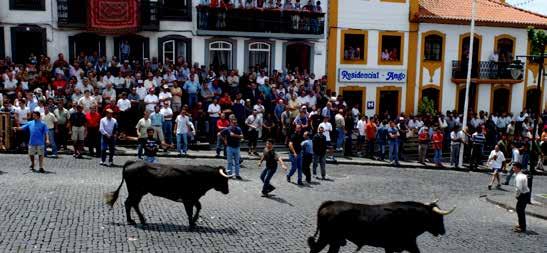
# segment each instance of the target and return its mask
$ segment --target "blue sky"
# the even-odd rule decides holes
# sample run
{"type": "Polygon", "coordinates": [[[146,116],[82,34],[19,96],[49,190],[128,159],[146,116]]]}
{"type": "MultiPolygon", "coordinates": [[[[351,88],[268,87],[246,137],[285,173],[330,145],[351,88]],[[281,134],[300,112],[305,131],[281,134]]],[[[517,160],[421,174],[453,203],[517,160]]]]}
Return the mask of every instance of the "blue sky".
{"type": "Polygon", "coordinates": [[[547,16],[547,0],[507,0],[507,3],[512,4],[517,4],[518,6],[517,7],[531,11],[547,16]],[[521,3],[525,3],[521,5],[519,5],[521,3]]]}

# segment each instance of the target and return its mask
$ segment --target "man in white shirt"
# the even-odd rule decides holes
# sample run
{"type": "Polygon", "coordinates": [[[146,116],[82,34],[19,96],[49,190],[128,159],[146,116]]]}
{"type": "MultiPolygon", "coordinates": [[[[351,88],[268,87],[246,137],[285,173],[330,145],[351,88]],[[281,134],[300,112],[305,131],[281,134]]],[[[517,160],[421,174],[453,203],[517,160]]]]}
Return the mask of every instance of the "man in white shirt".
{"type": "Polygon", "coordinates": [[[367,123],[367,116],[363,115],[357,122],[357,124],[356,126],[358,130],[358,144],[357,142],[358,147],[357,150],[363,152],[363,154],[365,153],[364,150],[365,137],[366,135],[365,131],[367,123]]]}
{"type": "Polygon", "coordinates": [[[187,154],[188,146],[188,135],[191,130],[190,127],[191,122],[184,109],[179,113],[181,114],[177,116],[175,123],[175,131],[177,143],[176,142],[177,150],[181,156],[185,156],[187,154]]]}
{"type": "Polygon", "coordinates": [[[168,102],[166,101],[165,101],[160,111],[160,114],[162,114],[164,118],[164,120],[162,126],[165,139],[165,143],[171,146],[173,145],[173,140],[172,136],[173,128],[172,124],[173,120],[173,111],[168,102]]]}
{"type": "Polygon", "coordinates": [[[144,81],[144,86],[147,90],[149,89],[158,87],[158,84],[156,83],[156,79],[154,79],[154,75],[150,72],[147,77],[149,78],[144,81]]]}
{"type": "Polygon", "coordinates": [[[167,84],[165,84],[161,87],[163,88],[159,95],[160,104],[163,105],[166,103],[169,105],[167,106],[171,106],[172,95],[167,84]]]}
{"type": "Polygon", "coordinates": [[[459,126],[454,126],[454,130],[450,133],[451,147],[451,165],[454,165],[454,168],[458,168],[459,162],[459,155],[462,142],[463,143],[464,139],[463,132],[459,130],[459,126]]]}
{"type": "Polygon", "coordinates": [[[332,124],[329,122],[330,118],[331,117],[325,116],[323,118],[323,122],[319,124],[318,128],[323,128],[323,135],[326,137],[327,147],[329,149],[329,153],[330,159],[334,160],[334,151],[333,146],[331,142],[331,133],[333,130],[332,124]]]}
{"type": "MultiPolygon", "coordinates": [[[[520,153],[520,150],[516,147],[515,143],[511,143],[511,149],[512,147],[511,153],[512,157],[511,160],[511,164],[513,165],[517,163],[521,164],[521,161],[522,157],[520,153]]],[[[502,184],[504,185],[508,185],[512,176],[513,176],[514,172],[513,170],[510,170],[508,175],[507,175],[504,183],[502,184]]]]}
{"type": "Polygon", "coordinates": [[[499,175],[503,167],[503,163],[505,162],[505,158],[504,154],[500,150],[499,146],[497,145],[496,145],[494,150],[492,150],[489,156],[487,164],[491,167],[493,173],[490,182],[488,186],[488,188],[490,191],[495,180],[497,180],[497,189],[501,189],[500,177],[499,175]]]}
{"type": "Polygon", "coordinates": [[[154,94],[154,89],[150,87],[149,92],[144,98],[145,107],[147,111],[152,112],[153,112],[156,105],[158,105],[159,101],[159,97],[154,94]]]}
{"type": "Polygon", "coordinates": [[[121,97],[117,102],[117,106],[119,109],[120,122],[119,129],[122,133],[122,135],[130,131],[130,126],[129,122],[132,122],[131,117],[131,101],[127,98],[127,94],[126,92],[122,92],[121,97]]]}
{"type": "Polygon", "coordinates": [[[109,153],[109,157],[108,166],[113,166],[113,158],[115,151],[115,146],[117,127],[117,120],[112,117],[114,111],[110,108],[106,110],[106,116],[101,119],[100,122],[99,130],[101,134],[101,160],[100,164],[105,165],[106,158],[106,154],[107,148],[109,153]]]}
{"type": "Polygon", "coordinates": [[[211,144],[213,144],[216,140],[216,124],[220,116],[221,108],[216,98],[214,98],[212,103],[209,105],[207,110],[209,117],[210,121],[209,122],[209,139],[211,144]]]}
{"type": "Polygon", "coordinates": [[[85,90],[84,92],[84,96],[78,100],[77,104],[82,106],[84,113],[85,113],[89,112],[91,107],[96,106],[97,106],[97,101],[90,95],[90,91],[89,90],[85,90]]]}
{"type": "Polygon", "coordinates": [[[530,190],[528,187],[528,183],[527,176],[521,172],[523,166],[519,163],[515,163],[513,166],[513,170],[516,174],[516,180],[515,178],[516,188],[516,196],[517,200],[516,209],[519,224],[514,228],[514,232],[522,233],[526,231],[526,223],[525,210],[527,205],[530,201],[530,190]]]}

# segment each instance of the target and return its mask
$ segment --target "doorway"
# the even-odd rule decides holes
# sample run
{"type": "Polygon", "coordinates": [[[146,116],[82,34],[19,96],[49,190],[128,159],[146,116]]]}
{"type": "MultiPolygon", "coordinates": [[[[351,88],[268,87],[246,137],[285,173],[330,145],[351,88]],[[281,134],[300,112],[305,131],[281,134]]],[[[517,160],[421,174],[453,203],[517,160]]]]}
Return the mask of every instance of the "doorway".
{"type": "Polygon", "coordinates": [[[427,88],[422,90],[422,101],[425,97],[426,98],[434,103],[434,107],[437,112],[440,111],[440,93],[439,89],[435,88],[427,88]]]}
{"type": "Polygon", "coordinates": [[[294,43],[286,46],[286,50],[285,59],[286,59],[285,66],[289,71],[302,73],[306,69],[310,74],[311,50],[311,46],[304,43],[294,43]]]}
{"type": "Polygon", "coordinates": [[[129,35],[125,36],[122,36],[114,38],[114,52],[120,61],[127,59],[131,62],[135,61],[139,61],[142,63],[145,58],[149,58],[149,38],[137,35],[129,35]],[[122,55],[122,47],[128,47],[128,55],[122,55]]]}
{"type": "Polygon", "coordinates": [[[40,55],[47,55],[46,29],[38,26],[20,26],[16,27],[11,27],[11,34],[12,56],[15,63],[24,63],[28,62],[29,57],[32,53],[37,57],[40,55]]]}
{"type": "Polygon", "coordinates": [[[509,109],[511,102],[510,89],[504,88],[497,88],[492,92],[492,96],[491,109],[492,112],[499,113],[509,112],[510,108],[509,109]]]}
{"type": "Polygon", "coordinates": [[[344,100],[347,104],[348,108],[353,108],[353,106],[358,105],[358,107],[361,113],[364,114],[366,107],[365,109],[366,92],[366,88],[364,87],[351,86],[349,87],[341,87],[339,91],[339,93],[343,96],[344,100]]]}
{"type": "Polygon", "coordinates": [[[82,54],[85,56],[90,56],[95,53],[99,56],[105,56],[105,36],[100,36],[96,34],[90,33],[81,33],[73,36],[69,36],[69,58],[71,62],[77,57],[82,54]]]}
{"type": "Polygon", "coordinates": [[[377,113],[381,115],[389,115],[389,118],[392,119],[399,115],[400,111],[400,95],[403,89],[394,87],[382,87],[377,89],[377,113]]]}
{"type": "Polygon", "coordinates": [[[532,89],[527,89],[526,93],[525,108],[522,109],[529,109],[533,112],[537,112],[537,111],[539,107],[539,101],[538,96],[540,96],[541,92],[536,88],[530,88],[532,89]]]}
{"type": "MultiPolygon", "coordinates": [[[[469,94],[468,107],[469,111],[476,112],[476,100],[477,86],[475,83],[471,83],[470,86],[469,94]]],[[[463,87],[458,90],[458,94],[457,107],[458,113],[462,114],[464,113],[465,95],[465,90],[466,92],[465,85],[463,87]]]]}

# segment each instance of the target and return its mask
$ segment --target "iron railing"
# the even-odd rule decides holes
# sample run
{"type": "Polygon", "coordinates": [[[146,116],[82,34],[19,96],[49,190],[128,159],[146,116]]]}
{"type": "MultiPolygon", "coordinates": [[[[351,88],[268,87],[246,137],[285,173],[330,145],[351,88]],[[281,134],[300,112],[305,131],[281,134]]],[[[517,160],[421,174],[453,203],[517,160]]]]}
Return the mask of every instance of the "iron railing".
{"type": "MultiPolygon", "coordinates": [[[[478,79],[485,79],[498,80],[502,79],[517,80],[522,80],[522,74],[517,71],[511,69],[511,62],[503,62],[483,61],[479,61],[481,62],[474,63],[471,70],[471,77],[478,79]]],[[[468,65],[468,61],[452,61],[452,78],[457,79],[463,79],[467,78],[468,65]]]]}
{"type": "Polygon", "coordinates": [[[325,14],[316,12],[290,10],[274,9],[217,8],[210,8],[209,6],[201,5],[196,7],[198,19],[198,30],[221,31],[247,32],[266,33],[308,34],[313,35],[324,35],[324,30],[325,14]]]}

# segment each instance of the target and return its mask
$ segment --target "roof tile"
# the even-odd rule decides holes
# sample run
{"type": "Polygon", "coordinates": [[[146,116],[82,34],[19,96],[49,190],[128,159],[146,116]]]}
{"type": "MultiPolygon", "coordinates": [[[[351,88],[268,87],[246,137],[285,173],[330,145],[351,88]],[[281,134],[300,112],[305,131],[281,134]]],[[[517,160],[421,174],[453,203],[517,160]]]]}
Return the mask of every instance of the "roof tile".
{"type": "MultiPolygon", "coordinates": [[[[534,26],[538,28],[547,28],[547,17],[542,15],[517,8],[508,4],[503,3],[498,0],[477,0],[477,4],[476,21],[479,25],[500,26],[521,27],[534,26]]],[[[470,22],[471,18],[472,0],[419,0],[420,6],[419,17],[421,22],[440,23],[460,23],[464,24],[470,22]]]]}

